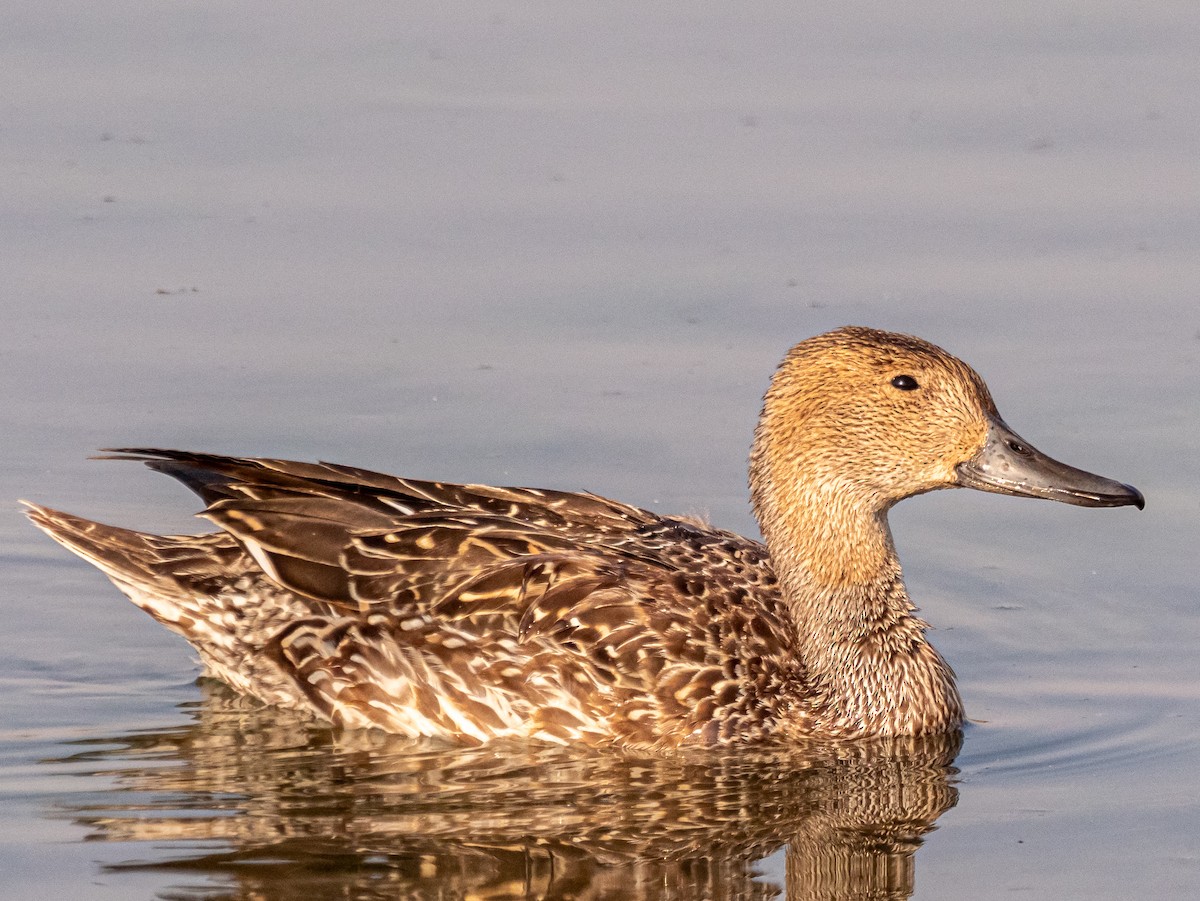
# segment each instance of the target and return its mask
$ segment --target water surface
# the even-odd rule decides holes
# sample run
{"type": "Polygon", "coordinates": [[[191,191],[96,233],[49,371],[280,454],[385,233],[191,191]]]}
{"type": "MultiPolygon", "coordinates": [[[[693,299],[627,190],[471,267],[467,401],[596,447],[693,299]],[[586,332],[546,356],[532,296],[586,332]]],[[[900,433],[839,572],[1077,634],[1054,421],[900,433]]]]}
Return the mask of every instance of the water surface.
{"type": "Polygon", "coordinates": [[[201,898],[603,894],[655,897],[853,897],[873,890],[918,898],[1190,898],[1200,894],[1196,595],[1200,370],[1200,203],[1195,162],[1200,146],[1200,13],[1189,4],[1020,3],[980,10],[926,0],[893,11],[863,7],[658,10],[609,3],[574,9],[519,3],[381,4],[280,14],[239,4],[9,4],[0,34],[8,87],[0,104],[0,171],[9,190],[0,211],[6,329],[0,331],[1,551],[6,576],[0,682],[0,897],[201,898]],[[141,467],[85,460],[99,446],[146,444],[346,462],[420,477],[581,488],[753,534],[744,481],[749,436],[770,371],[794,340],[849,322],[913,332],[950,348],[984,373],[1008,422],[1052,456],[1139,485],[1148,510],[1087,510],[948,491],[903,503],[892,517],[910,588],[957,672],[971,718],[960,749],[899,748],[631,762],[532,746],[463,752],[341,736],[202,686],[190,651],[21,520],[17,496],[147,530],[197,529],[194,499],[141,467]]]}

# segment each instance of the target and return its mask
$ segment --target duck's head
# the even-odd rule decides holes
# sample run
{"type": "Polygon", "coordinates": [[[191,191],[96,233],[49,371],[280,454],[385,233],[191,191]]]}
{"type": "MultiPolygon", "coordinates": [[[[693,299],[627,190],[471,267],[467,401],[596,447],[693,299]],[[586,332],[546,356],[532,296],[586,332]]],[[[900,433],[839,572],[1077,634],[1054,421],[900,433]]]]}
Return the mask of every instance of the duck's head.
{"type": "Polygon", "coordinates": [[[941,488],[962,487],[1095,507],[1133,505],[1142,508],[1145,500],[1136,488],[1054,461],[1014,433],[1002,420],[983,380],[966,364],[936,346],[913,337],[860,327],[846,327],[804,341],[792,348],[775,375],[766,396],[752,454],[752,486],[760,519],[801,486],[810,504],[814,493],[880,512],[905,497],[941,488]]]}

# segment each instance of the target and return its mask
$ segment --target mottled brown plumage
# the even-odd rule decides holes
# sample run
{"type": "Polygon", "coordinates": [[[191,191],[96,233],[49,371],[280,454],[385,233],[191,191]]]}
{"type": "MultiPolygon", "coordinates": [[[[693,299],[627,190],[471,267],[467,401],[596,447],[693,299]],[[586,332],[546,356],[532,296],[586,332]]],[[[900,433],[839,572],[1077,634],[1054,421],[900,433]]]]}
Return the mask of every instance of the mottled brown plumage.
{"type": "Polygon", "coordinates": [[[202,536],[158,536],[118,529],[34,505],[29,516],[55,539],[97,565],[138,605],[192,643],[213,675],[269,703],[311,710],[339,725],[467,741],[513,736],[647,748],[813,736],[851,737],[939,732],[958,727],[963,713],[951,670],[929,643],[905,591],[886,519],[887,509],[906,496],[958,484],[1098,506],[1142,503],[1137,491],[1047,460],[1004,428],[984,384],[965,364],[919,339],[849,327],[800,343],[785,358],[766,396],[751,458],[751,488],[766,545],[681,518],[666,517],[589,494],[421,482],[340,466],[148,449],[114,451],[179,479],[202,496],[219,533],[202,536]]]}

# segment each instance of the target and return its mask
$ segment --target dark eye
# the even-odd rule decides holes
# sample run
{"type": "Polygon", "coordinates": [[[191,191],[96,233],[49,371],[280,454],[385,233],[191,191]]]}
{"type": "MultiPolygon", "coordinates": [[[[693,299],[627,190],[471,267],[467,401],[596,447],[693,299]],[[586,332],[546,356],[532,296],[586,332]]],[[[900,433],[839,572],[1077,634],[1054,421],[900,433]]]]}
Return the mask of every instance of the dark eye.
{"type": "Polygon", "coordinates": [[[916,390],[919,386],[915,378],[909,375],[898,375],[891,379],[891,385],[896,388],[903,391],[909,391],[916,390]]]}

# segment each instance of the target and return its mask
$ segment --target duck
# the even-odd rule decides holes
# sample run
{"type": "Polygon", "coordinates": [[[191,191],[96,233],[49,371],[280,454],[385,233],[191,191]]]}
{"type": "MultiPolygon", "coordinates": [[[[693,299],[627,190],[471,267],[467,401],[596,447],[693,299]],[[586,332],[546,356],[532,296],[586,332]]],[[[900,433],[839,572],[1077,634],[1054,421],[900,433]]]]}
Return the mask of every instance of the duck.
{"type": "Polygon", "coordinates": [[[922,338],[851,325],[803,340],[790,349],[769,382],[749,457],[750,498],[763,541],[719,529],[692,517],[663,515],[586,492],[419,481],[347,466],[152,448],[108,448],[105,459],[138,460],[198,493],[216,533],[159,536],[111,526],[28,502],[27,516],[50,537],[100,569],[132,602],[193,645],[207,674],[268,705],[299,709],[344,729],[374,728],[408,737],[474,745],[505,738],[637,749],[919,736],[956,731],[965,719],[952,668],[934,648],[906,590],[887,512],[900,500],[938,489],[961,487],[1090,507],[1145,506],[1137,488],[1056,461],[1037,450],[1004,423],[981,376],[959,359],[922,338]]]}

